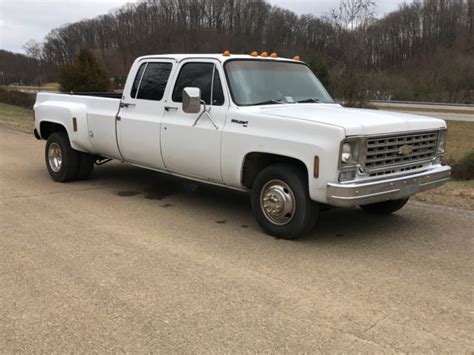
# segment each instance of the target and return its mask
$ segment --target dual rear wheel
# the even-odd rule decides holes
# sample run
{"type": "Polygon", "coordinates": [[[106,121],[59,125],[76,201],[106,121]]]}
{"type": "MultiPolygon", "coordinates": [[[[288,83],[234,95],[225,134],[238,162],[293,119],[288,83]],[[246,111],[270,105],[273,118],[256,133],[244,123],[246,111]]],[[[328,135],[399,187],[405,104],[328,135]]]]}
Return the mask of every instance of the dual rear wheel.
{"type": "Polygon", "coordinates": [[[94,166],[95,159],[92,155],[74,150],[71,146],[68,136],[65,132],[59,131],[51,134],[48,138],[45,150],[45,158],[48,171],[53,180],[59,182],[65,182],[77,180],[83,180],[87,179],[91,176],[94,166]]]}

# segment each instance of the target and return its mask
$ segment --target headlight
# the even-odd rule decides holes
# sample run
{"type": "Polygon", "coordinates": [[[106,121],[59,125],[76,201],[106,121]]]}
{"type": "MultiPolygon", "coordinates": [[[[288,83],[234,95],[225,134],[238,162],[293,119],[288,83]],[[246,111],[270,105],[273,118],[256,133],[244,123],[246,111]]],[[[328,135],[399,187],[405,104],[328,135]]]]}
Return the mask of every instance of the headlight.
{"type": "Polygon", "coordinates": [[[344,140],[341,144],[340,148],[339,175],[339,181],[350,181],[355,179],[358,172],[363,173],[362,167],[364,163],[367,152],[367,139],[364,137],[349,137],[344,140]]]}
{"type": "Polygon", "coordinates": [[[445,129],[441,130],[440,129],[439,135],[437,151],[438,154],[440,155],[444,154],[446,145],[446,142],[447,130],[445,129]]]}
{"type": "Polygon", "coordinates": [[[358,138],[349,138],[351,139],[346,139],[343,143],[341,147],[340,156],[340,163],[344,164],[345,165],[349,165],[349,164],[353,165],[358,163],[359,157],[360,139],[358,138]]]}
{"type": "Polygon", "coordinates": [[[341,158],[342,163],[346,163],[349,162],[352,157],[352,148],[350,144],[348,143],[344,143],[342,147],[341,158]]]}

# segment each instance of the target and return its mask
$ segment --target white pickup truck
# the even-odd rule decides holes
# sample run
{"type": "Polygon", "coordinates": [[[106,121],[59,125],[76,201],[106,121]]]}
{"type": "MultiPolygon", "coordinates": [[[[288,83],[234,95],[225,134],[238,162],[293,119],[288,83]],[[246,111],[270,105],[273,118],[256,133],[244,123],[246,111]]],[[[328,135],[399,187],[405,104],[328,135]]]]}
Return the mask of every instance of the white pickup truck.
{"type": "Polygon", "coordinates": [[[47,169],[54,180],[62,182],[89,178],[94,165],[106,159],[115,159],[141,167],[243,191],[250,191],[253,211],[258,223],[268,234],[291,240],[310,230],[315,224],[321,206],[359,207],[372,214],[390,214],[403,207],[412,194],[444,184],[450,178],[451,168],[441,163],[446,139],[446,123],[439,119],[382,111],[345,108],[335,102],[304,62],[274,56],[232,55],[226,53],[222,55],[151,55],[138,58],[132,66],[123,93],[115,97],[74,94],[39,93],[35,105],[35,137],[46,140],[45,157],[47,169]]]}

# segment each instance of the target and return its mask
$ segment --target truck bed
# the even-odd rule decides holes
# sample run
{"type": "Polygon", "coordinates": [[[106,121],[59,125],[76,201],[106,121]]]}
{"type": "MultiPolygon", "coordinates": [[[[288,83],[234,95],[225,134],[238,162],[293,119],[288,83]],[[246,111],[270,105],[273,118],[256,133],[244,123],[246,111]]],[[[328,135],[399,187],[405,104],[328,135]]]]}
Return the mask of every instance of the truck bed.
{"type": "Polygon", "coordinates": [[[96,153],[101,153],[114,158],[120,157],[117,147],[115,133],[116,135],[115,118],[119,110],[121,93],[89,93],[67,94],[40,92],[37,96],[35,107],[36,123],[35,127],[41,135],[41,121],[53,122],[64,126],[68,133],[72,147],[77,150],[85,152],[96,153]]]}

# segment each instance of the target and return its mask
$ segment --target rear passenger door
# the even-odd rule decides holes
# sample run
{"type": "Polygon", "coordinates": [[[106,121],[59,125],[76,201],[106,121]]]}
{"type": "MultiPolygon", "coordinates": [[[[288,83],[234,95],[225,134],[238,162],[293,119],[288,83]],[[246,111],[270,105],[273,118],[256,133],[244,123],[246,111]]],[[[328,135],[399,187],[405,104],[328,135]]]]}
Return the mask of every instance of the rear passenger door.
{"type": "Polygon", "coordinates": [[[121,155],[125,161],[139,165],[157,169],[165,169],[161,154],[160,130],[164,109],[164,95],[173,66],[172,61],[160,60],[151,60],[146,62],[140,63],[133,82],[126,84],[120,110],[117,116],[117,137],[121,155]]]}

